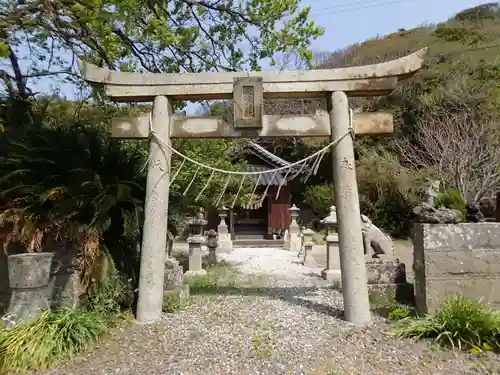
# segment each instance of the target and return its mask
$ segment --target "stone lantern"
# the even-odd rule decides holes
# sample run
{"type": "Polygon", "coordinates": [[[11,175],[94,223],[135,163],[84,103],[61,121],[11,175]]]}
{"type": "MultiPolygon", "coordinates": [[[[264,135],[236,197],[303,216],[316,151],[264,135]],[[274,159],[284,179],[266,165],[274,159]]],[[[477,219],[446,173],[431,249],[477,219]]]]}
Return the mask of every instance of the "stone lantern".
{"type": "Polygon", "coordinates": [[[300,229],[297,220],[299,216],[300,209],[294,204],[289,210],[291,218],[291,222],[289,227],[288,242],[286,247],[291,251],[300,251],[301,245],[301,240],[299,236],[300,229]]]}
{"type": "Polygon", "coordinates": [[[303,265],[313,267],[317,266],[316,265],[316,264],[312,258],[312,249],[314,245],[313,238],[314,233],[315,233],[312,229],[308,228],[307,228],[302,231],[302,236],[304,247],[304,256],[303,265]]]}
{"type": "Polygon", "coordinates": [[[204,217],[204,210],[201,206],[195,216],[190,219],[188,223],[190,228],[190,236],[204,236],[204,227],[207,223],[207,222],[204,217]]]}
{"type": "Polygon", "coordinates": [[[218,246],[218,238],[217,233],[214,229],[210,229],[207,234],[207,242],[206,242],[208,250],[208,263],[213,264],[217,263],[216,250],[218,246]]]}
{"type": "Polygon", "coordinates": [[[290,214],[291,218],[291,225],[289,226],[297,226],[298,229],[298,224],[297,220],[299,216],[300,209],[294,204],[289,209],[290,214]]]}
{"type": "Polygon", "coordinates": [[[225,253],[232,251],[233,247],[232,242],[226,221],[225,221],[228,215],[228,209],[223,205],[219,210],[220,223],[217,228],[218,238],[218,244],[217,251],[225,253]]]}
{"type": "Polygon", "coordinates": [[[337,220],[336,207],[331,205],[329,215],[322,220],[321,221],[322,224],[326,226],[327,230],[327,237],[326,239],[328,243],[328,236],[330,236],[330,241],[338,243],[338,222],[337,220]]]}
{"type": "Polygon", "coordinates": [[[186,276],[199,275],[206,274],[206,272],[202,267],[202,246],[205,244],[204,227],[208,222],[204,219],[204,212],[203,208],[200,208],[197,213],[189,222],[190,232],[190,236],[188,237],[189,251],[189,269],[185,274],[186,276]]]}
{"type": "Polygon", "coordinates": [[[338,224],[336,210],[336,206],[331,206],[329,215],[320,222],[325,225],[327,229],[327,234],[326,238],[327,246],[326,253],[327,251],[326,268],[322,272],[322,278],[326,280],[333,280],[338,278],[338,271],[334,269],[334,265],[335,259],[339,259],[339,253],[338,228],[338,224]]]}

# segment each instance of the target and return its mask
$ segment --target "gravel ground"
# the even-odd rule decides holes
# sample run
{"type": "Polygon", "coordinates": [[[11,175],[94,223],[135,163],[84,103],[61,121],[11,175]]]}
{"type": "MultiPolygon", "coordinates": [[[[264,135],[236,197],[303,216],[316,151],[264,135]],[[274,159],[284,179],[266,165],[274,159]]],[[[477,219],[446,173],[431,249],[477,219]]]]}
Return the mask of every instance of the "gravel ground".
{"type": "Polygon", "coordinates": [[[246,274],[268,274],[267,288],[250,288],[237,295],[196,295],[186,309],[178,313],[165,315],[161,322],[150,326],[133,325],[118,332],[92,351],[59,369],[37,374],[58,374],[91,375],[104,374],[139,375],[257,375],[261,374],[272,375],[348,375],[486,374],[500,374],[499,357],[480,358],[461,353],[433,350],[429,342],[395,341],[386,333],[388,326],[379,318],[371,326],[363,328],[354,327],[340,319],[342,306],[342,295],[335,290],[324,288],[324,283],[317,275],[317,269],[309,269],[298,264],[296,254],[274,249],[238,249],[223,258],[230,262],[239,263],[238,267],[246,274]]]}

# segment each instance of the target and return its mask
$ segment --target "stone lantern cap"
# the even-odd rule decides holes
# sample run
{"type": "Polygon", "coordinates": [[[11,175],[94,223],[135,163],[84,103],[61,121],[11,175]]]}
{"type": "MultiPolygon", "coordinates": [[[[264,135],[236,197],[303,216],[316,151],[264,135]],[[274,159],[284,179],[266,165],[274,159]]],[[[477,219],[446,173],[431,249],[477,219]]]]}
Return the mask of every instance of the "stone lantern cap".
{"type": "Polygon", "coordinates": [[[289,211],[293,214],[295,214],[299,212],[300,210],[294,203],[290,209],[289,207],[289,211]]]}
{"type": "Polygon", "coordinates": [[[302,235],[306,241],[309,238],[313,239],[312,238],[312,236],[316,233],[312,230],[313,229],[307,228],[302,231],[302,235]]]}
{"type": "Polygon", "coordinates": [[[337,219],[336,208],[335,206],[331,206],[329,215],[322,220],[321,221],[322,224],[332,225],[333,224],[337,224],[337,219]]]}

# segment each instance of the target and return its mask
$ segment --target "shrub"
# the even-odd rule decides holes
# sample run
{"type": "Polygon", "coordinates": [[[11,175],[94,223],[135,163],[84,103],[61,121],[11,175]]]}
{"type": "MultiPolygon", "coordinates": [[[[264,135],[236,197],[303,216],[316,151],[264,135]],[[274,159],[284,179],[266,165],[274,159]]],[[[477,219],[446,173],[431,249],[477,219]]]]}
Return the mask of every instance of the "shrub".
{"type": "Polygon", "coordinates": [[[318,219],[323,219],[329,212],[330,207],[335,204],[333,184],[324,184],[322,185],[312,185],[308,186],[302,195],[302,200],[303,204],[312,210],[317,220],[318,219]]]}
{"type": "Polygon", "coordinates": [[[397,157],[385,149],[378,150],[370,149],[368,150],[361,150],[359,159],[357,163],[357,173],[361,211],[372,219],[374,224],[384,229],[395,237],[405,238],[410,234],[413,207],[420,201],[419,195],[423,185],[422,176],[401,165],[397,157]]]}
{"type": "Polygon", "coordinates": [[[95,288],[86,299],[84,305],[86,310],[98,313],[99,315],[106,316],[112,316],[121,313],[123,309],[130,308],[132,305],[134,299],[132,287],[130,279],[125,280],[114,268],[95,288]]]}
{"type": "Polygon", "coordinates": [[[374,224],[384,229],[394,237],[403,238],[407,238],[411,232],[414,203],[398,191],[390,189],[386,193],[385,195],[375,202],[375,216],[373,219],[374,224]]]}
{"type": "Polygon", "coordinates": [[[86,349],[104,335],[108,331],[107,323],[103,316],[95,312],[71,311],[62,310],[58,311],[45,311],[38,318],[27,324],[18,326],[10,330],[0,330],[0,372],[21,372],[48,369],[54,367],[78,353],[86,349]]]}
{"type": "Polygon", "coordinates": [[[454,296],[446,298],[441,309],[434,315],[428,315],[422,318],[405,318],[395,323],[394,330],[396,337],[403,338],[431,338],[437,341],[438,344],[460,349],[472,349],[476,351],[496,350],[500,349],[500,311],[493,310],[481,303],[469,300],[462,295],[454,295],[454,296]]]}
{"type": "Polygon", "coordinates": [[[467,214],[466,204],[465,200],[461,197],[460,193],[455,189],[450,188],[439,194],[436,198],[436,203],[435,201],[437,207],[442,207],[459,210],[463,215],[464,220],[467,214]]]}
{"type": "Polygon", "coordinates": [[[0,149],[0,239],[6,243],[11,240],[25,244],[28,250],[40,250],[49,246],[51,241],[71,243],[82,250],[80,255],[84,270],[82,281],[85,288],[91,288],[90,278],[102,248],[107,248],[121,273],[132,278],[136,276],[138,255],[136,247],[141,232],[145,177],[141,170],[145,160],[142,148],[120,143],[98,128],[88,128],[79,126],[68,128],[40,128],[10,135],[0,149]]]}

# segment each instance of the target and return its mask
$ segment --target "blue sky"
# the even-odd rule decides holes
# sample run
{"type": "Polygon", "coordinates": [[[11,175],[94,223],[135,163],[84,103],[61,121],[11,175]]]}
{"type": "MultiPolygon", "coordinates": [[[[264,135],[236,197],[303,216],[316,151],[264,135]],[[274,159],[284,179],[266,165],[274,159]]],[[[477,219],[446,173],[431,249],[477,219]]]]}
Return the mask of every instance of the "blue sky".
{"type": "MultiPolygon", "coordinates": [[[[350,0],[337,0],[333,1],[317,0],[303,0],[303,6],[311,6],[311,18],[318,24],[325,28],[325,35],[314,42],[312,46],[313,50],[319,52],[334,51],[352,43],[361,42],[369,38],[379,35],[384,35],[395,31],[401,28],[409,29],[427,23],[435,23],[445,20],[461,10],[485,3],[488,0],[350,0]]],[[[55,87],[59,89],[61,94],[69,98],[74,98],[75,89],[69,85],[62,85],[57,82],[47,79],[39,82],[34,88],[37,92],[49,92],[55,87]]]]}
{"type": "Polygon", "coordinates": [[[337,0],[333,1],[317,0],[303,0],[303,4],[311,7],[312,18],[320,25],[325,28],[325,35],[313,43],[313,48],[322,51],[332,51],[356,42],[360,42],[377,35],[384,35],[396,31],[400,28],[410,29],[425,23],[436,23],[444,20],[464,9],[487,3],[488,0],[353,0],[337,0]]]}

